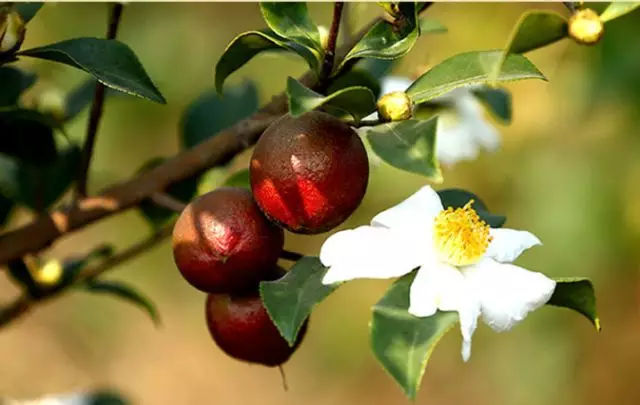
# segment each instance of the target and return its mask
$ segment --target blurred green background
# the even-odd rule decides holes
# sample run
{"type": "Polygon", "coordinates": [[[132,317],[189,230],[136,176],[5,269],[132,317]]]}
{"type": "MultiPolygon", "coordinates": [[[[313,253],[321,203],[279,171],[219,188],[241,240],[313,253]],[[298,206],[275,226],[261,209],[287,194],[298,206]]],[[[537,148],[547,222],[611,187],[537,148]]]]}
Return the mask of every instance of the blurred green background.
{"type": "MultiPolygon", "coordinates": [[[[595,47],[579,46],[568,39],[528,55],[550,80],[510,84],[514,105],[514,121],[509,127],[499,126],[504,142],[500,150],[444,170],[444,187],[463,187],[480,195],[494,212],[507,214],[507,226],[531,230],[545,243],[520,257],[517,264],[554,276],[589,276],[594,280],[603,330],[598,335],[586,320],[564,309],[542,308],[509,333],[496,334],[483,325],[476,331],[472,358],[466,365],[460,358],[460,336],[457,330],[445,337],[431,358],[416,404],[640,404],[640,154],[640,11],[608,23],[603,41],[595,47]]],[[[400,390],[375,361],[367,345],[370,310],[390,281],[362,281],[345,284],[314,312],[305,342],[285,368],[290,389],[284,393],[278,370],[244,364],[227,357],[212,343],[204,322],[204,295],[187,286],[174,266],[169,242],[115,269],[106,277],[129,281],[156,301],[164,324],[157,330],[141,311],[111,298],[75,292],[37,308],[31,315],[0,331],[0,396],[23,398],[104,387],[116,388],[136,404],[407,404],[400,390]]],[[[213,66],[229,41],[240,32],[265,26],[255,3],[167,4],[131,4],[125,7],[119,38],[134,50],[169,103],[164,106],[130,97],[109,97],[96,148],[90,188],[94,193],[106,185],[127,179],[149,158],[177,153],[179,120],[186,106],[213,83],[213,66]]],[[[501,48],[521,12],[534,7],[567,12],[560,3],[539,4],[437,3],[425,13],[447,25],[449,33],[422,37],[413,51],[396,66],[394,73],[408,76],[459,52],[501,48]]],[[[104,35],[107,11],[106,4],[52,4],[47,4],[31,22],[23,49],[74,37],[104,35]]],[[[104,240],[121,249],[152,232],[137,211],[131,210],[62,239],[45,256],[62,258],[87,251],[104,240]]],[[[425,183],[424,179],[383,165],[372,171],[369,191],[361,207],[343,227],[366,223],[373,214],[401,200],[425,183]]],[[[263,54],[230,77],[230,84],[249,78],[257,83],[263,103],[284,88],[286,77],[302,74],[305,64],[293,56],[263,54]]],[[[66,92],[88,77],[72,68],[43,61],[23,60],[18,66],[37,72],[41,79],[28,97],[53,88],[66,92]]],[[[287,248],[315,255],[326,236],[305,237],[287,234],[287,248]]],[[[380,12],[374,4],[350,5],[358,27],[380,12]]],[[[317,24],[329,25],[331,7],[325,3],[313,3],[309,6],[317,24]]],[[[67,128],[71,137],[81,140],[86,126],[86,111],[67,128]]],[[[18,291],[0,271],[0,297],[8,302],[18,291]]],[[[29,221],[28,212],[14,214],[11,227],[29,221]]],[[[230,171],[247,166],[247,152],[233,162],[230,171]]]]}

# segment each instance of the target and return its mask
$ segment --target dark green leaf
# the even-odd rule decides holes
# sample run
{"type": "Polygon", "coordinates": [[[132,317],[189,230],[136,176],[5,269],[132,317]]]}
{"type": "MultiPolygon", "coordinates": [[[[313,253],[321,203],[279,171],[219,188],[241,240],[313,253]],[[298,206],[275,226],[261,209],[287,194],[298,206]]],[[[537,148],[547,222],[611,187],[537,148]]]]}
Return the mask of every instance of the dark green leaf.
{"type": "Polygon", "coordinates": [[[383,20],[376,23],[350,51],[345,57],[337,71],[340,71],[347,61],[358,58],[395,59],[402,57],[409,52],[415,43],[419,35],[419,27],[415,3],[411,2],[399,3],[399,8],[402,15],[401,18],[396,18],[393,23],[383,20]]]}
{"type": "Polygon", "coordinates": [[[14,4],[14,7],[21,16],[24,22],[26,23],[30,21],[44,4],[43,2],[22,2],[14,4]]]}
{"type": "MultiPolygon", "coordinates": [[[[376,100],[380,95],[380,85],[379,80],[375,78],[372,74],[361,68],[353,68],[348,71],[334,78],[327,89],[327,94],[331,94],[343,89],[356,86],[369,88],[373,94],[376,100]]],[[[374,59],[370,59],[368,60],[375,61],[374,59]]]]}
{"type": "Polygon", "coordinates": [[[440,196],[442,203],[445,208],[449,207],[458,208],[464,207],[470,200],[474,200],[472,207],[485,222],[493,228],[499,228],[503,226],[506,221],[506,216],[491,214],[490,212],[484,203],[479,197],[472,193],[461,189],[446,189],[438,191],[438,195],[440,196]]]}
{"type": "Polygon", "coordinates": [[[94,97],[97,81],[92,78],[92,79],[87,80],[73,90],[66,96],[65,105],[65,113],[64,120],[68,121],[74,118],[83,110],[90,105],[94,97]]]}
{"type": "Polygon", "coordinates": [[[250,173],[248,169],[243,169],[234,173],[225,180],[224,186],[229,187],[238,187],[242,188],[251,189],[250,182],[250,173]]]}
{"type": "MultiPolygon", "coordinates": [[[[160,228],[177,215],[175,211],[159,206],[149,199],[143,201],[138,207],[142,215],[150,224],[154,228],[160,228]]],[[[177,200],[186,203],[193,198],[197,191],[199,178],[195,176],[185,180],[172,184],[165,192],[177,200]]],[[[138,173],[144,172],[156,167],[166,160],[166,158],[156,157],[146,162],[138,171],[138,173]]]]}
{"type": "Polygon", "coordinates": [[[269,28],[275,32],[279,36],[290,40],[305,47],[317,57],[319,63],[321,61],[324,51],[321,43],[319,30],[310,18],[305,2],[261,2],[260,7],[263,17],[269,28]]]}
{"type": "Polygon", "coordinates": [[[436,345],[446,332],[454,326],[458,319],[457,312],[438,312],[431,317],[418,318],[408,313],[410,286],[415,276],[414,272],[397,280],[390,288],[385,295],[373,308],[373,314],[370,326],[371,347],[376,357],[383,367],[395,380],[410,399],[415,399],[430,356],[436,345]]]}
{"type": "Polygon", "coordinates": [[[368,129],[367,136],[374,152],[387,163],[393,166],[407,171],[424,175],[436,182],[442,181],[441,172],[435,154],[435,145],[437,117],[424,121],[410,120],[386,123],[368,129]]]}
{"type": "Polygon", "coordinates": [[[434,19],[428,18],[423,18],[419,20],[420,30],[421,35],[428,33],[443,33],[449,31],[443,24],[438,21],[434,19]]]}
{"type": "Polygon", "coordinates": [[[27,265],[23,259],[16,259],[8,262],[8,274],[15,283],[27,292],[30,297],[37,298],[43,297],[44,293],[34,279],[27,265]]]}
{"type": "Polygon", "coordinates": [[[222,95],[223,84],[227,77],[242,66],[259,53],[271,50],[285,50],[295,52],[302,56],[307,62],[312,69],[317,69],[319,65],[316,57],[305,48],[286,40],[280,37],[268,28],[260,31],[249,31],[239,35],[228,45],[223,54],[218,61],[215,68],[215,86],[218,93],[222,95]]]}
{"type": "Polygon", "coordinates": [[[89,280],[84,286],[87,290],[93,293],[101,293],[111,295],[125,300],[130,302],[144,310],[150,317],[156,326],[160,326],[160,319],[156,307],[148,298],[141,294],[134,288],[129,285],[122,282],[98,280],[89,280]]]}
{"type": "Polygon", "coordinates": [[[148,76],[135,54],[127,45],[116,40],[112,40],[93,38],[76,38],[45,46],[22,51],[18,55],[34,57],[66,64],[85,71],[93,76],[104,85],[123,92],[164,104],[165,100],[148,76]]]}
{"type": "Polygon", "coordinates": [[[640,2],[626,2],[614,1],[604,10],[600,16],[601,22],[606,22],[622,16],[634,10],[640,6],[640,2]]]}
{"type": "Polygon", "coordinates": [[[391,59],[362,59],[355,65],[357,69],[361,69],[366,72],[367,72],[373,77],[379,80],[391,73],[392,69],[395,64],[395,61],[391,59]]]}
{"type": "Polygon", "coordinates": [[[340,90],[327,96],[324,96],[306,87],[301,83],[295,79],[289,77],[287,83],[287,95],[289,103],[289,108],[292,116],[296,117],[313,110],[326,105],[352,115],[356,121],[357,121],[375,111],[376,107],[374,94],[369,88],[360,86],[349,87],[340,90]]]}
{"type": "Polygon", "coordinates": [[[100,391],[89,394],[86,404],[82,405],[129,405],[130,402],[118,393],[110,391],[100,391]]]}
{"type": "Polygon", "coordinates": [[[3,66],[0,69],[0,107],[7,106],[12,106],[16,105],[21,94],[35,83],[36,79],[36,75],[13,67],[3,66]]]}
{"type": "Polygon", "coordinates": [[[49,118],[35,111],[17,108],[0,111],[0,153],[23,160],[35,165],[43,165],[52,163],[55,159],[57,155],[57,151],[52,128],[50,125],[49,118]]]}
{"type": "Polygon", "coordinates": [[[508,90],[500,88],[495,88],[484,86],[483,87],[477,88],[472,91],[475,96],[485,105],[494,116],[505,123],[510,123],[512,118],[512,104],[511,95],[508,90]]]}
{"type": "Polygon", "coordinates": [[[248,81],[228,89],[220,96],[213,90],[208,90],[202,94],[187,107],[181,121],[181,140],[183,148],[190,148],[211,137],[241,120],[248,117],[257,111],[259,106],[258,92],[253,82],[248,81]]]}
{"type": "Polygon", "coordinates": [[[76,146],[71,146],[59,152],[57,158],[51,162],[43,165],[36,165],[0,154],[0,193],[20,204],[25,205],[37,211],[42,211],[58,200],[75,179],[81,155],[80,149],[76,146]]]}
{"type": "MultiPolygon", "coordinates": [[[[459,87],[475,84],[488,84],[490,80],[490,74],[502,56],[502,51],[474,51],[456,55],[437,65],[417,79],[406,92],[416,104],[423,103],[459,87]]],[[[524,56],[517,54],[509,54],[505,60],[501,71],[494,81],[503,82],[527,79],[546,79],[538,69],[524,56]]]]}
{"type": "Polygon", "coordinates": [[[113,255],[114,249],[112,245],[104,244],[94,248],[87,254],[81,257],[69,258],[64,261],[62,265],[63,269],[63,279],[58,288],[62,288],[76,281],[77,277],[82,271],[84,269],[96,261],[104,260],[113,255]]]}
{"type": "Polygon", "coordinates": [[[585,316],[595,327],[599,332],[601,327],[596,308],[596,300],[594,288],[590,280],[586,278],[579,278],[559,278],[555,279],[557,284],[553,294],[547,304],[572,309],[585,316]]]}
{"type": "Polygon", "coordinates": [[[295,343],[298,332],[314,306],[323,300],[337,288],[339,284],[325,285],[320,282],[328,270],[321,263],[317,257],[302,257],[283,278],[275,281],[265,281],[260,284],[260,293],[265,307],[281,334],[292,347],[295,343]]]}

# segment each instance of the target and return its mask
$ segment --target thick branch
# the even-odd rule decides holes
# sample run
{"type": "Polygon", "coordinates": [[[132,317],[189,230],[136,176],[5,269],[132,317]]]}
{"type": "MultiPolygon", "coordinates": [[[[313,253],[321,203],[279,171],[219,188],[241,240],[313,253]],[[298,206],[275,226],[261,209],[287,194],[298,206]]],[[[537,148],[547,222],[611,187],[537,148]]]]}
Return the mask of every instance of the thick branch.
{"type": "Polygon", "coordinates": [[[336,45],[341,21],[344,2],[336,2],[334,6],[332,24],[330,28],[326,50],[321,73],[320,76],[322,80],[326,80],[332,72],[334,64],[336,45]]]}
{"type": "MultiPolygon", "coordinates": [[[[105,92],[105,86],[101,83],[97,82],[95,87],[94,96],[90,112],[89,120],[87,126],[87,132],[84,143],[81,162],[76,185],[76,193],[77,197],[81,198],[87,195],[88,174],[97,134],[98,129],[103,111],[105,92]]],[[[112,7],[109,20],[106,39],[115,39],[117,32],[122,12],[123,7],[122,3],[115,3],[112,7]]]]}
{"type": "MultiPolygon", "coordinates": [[[[87,225],[137,205],[156,192],[164,190],[170,185],[198,174],[212,167],[225,164],[235,156],[255,143],[263,131],[274,121],[288,111],[287,100],[285,94],[280,94],[257,113],[191,149],[182,152],[158,166],[130,180],[106,189],[97,196],[81,199],[75,204],[38,217],[30,223],[18,229],[0,235],[0,264],[4,264],[12,259],[19,258],[28,253],[37,252],[49,246],[56,240],[66,234],[82,228],[87,225]]],[[[340,53],[348,51],[379,19],[375,19],[356,35],[350,43],[345,44],[340,53]]],[[[308,73],[300,79],[303,83],[310,87],[314,85],[314,73],[308,73]]]]}

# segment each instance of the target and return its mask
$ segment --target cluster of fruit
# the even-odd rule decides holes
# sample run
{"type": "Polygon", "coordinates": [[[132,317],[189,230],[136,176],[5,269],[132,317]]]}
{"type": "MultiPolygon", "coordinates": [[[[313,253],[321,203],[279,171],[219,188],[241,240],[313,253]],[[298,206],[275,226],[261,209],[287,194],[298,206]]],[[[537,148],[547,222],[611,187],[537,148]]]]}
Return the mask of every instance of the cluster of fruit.
{"type": "Polygon", "coordinates": [[[214,340],[223,351],[237,359],[269,366],[279,366],[290,357],[304,336],[306,322],[293,348],[282,338],[263,305],[258,290],[260,281],[278,279],[285,271],[276,265],[284,244],[284,228],[295,233],[313,234],[329,231],[347,219],[361,202],[367,188],[369,169],[367,155],[361,140],[353,129],[338,119],[323,112],[310,112],[296,118],[286,115],[275,122],[264,132],[257,143],[250,162],[251,192],[241,188],[220,188],[203,195],[193,201],[182,211],[173,231],[173,252],[176,265],[185,279],[196,288],[207,293],[206,318],[209,330],[214,340]]]}

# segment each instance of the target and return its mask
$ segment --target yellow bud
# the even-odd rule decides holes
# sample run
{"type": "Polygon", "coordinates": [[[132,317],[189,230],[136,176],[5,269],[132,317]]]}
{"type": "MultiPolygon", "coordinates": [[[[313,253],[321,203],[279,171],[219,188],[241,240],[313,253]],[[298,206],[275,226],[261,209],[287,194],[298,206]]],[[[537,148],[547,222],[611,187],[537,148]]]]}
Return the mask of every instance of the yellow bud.
{"type": "Polygon", "coordinates": [[[65,99],[63,94],[58,89],[49,89],[39,94],[35,102],[36,110],[44,114],[48,114],[59,120],[63,120],[66,114],[65,109],[65,99]]]}
{"type": "Polygon", "coordinates": [[[33,273],[33,277],[36,282],[40,285],[49,287],[57,285],[61,279],[63,274],[63,268],[61,264],[58,260],[49,260],[45,265],[38,269],[33,273]]]}
{"type": "Polygon", "coordinates": [[[589,8],[580,10],[573,14],[569,20],[569,34],[576,42],[588,45],[592,45],[598,42],[604,33],[604,25],[597,13],[589,8]]]}
{"type": "Polygon", "coordinates": [[[0,18],[3,20],[0,24],[0,54],[10,52],[17,50],[24,40],[25,30],[25,25],[20,15],[14,11],[0,14],[0,18]]]}
{"type": "Polygon", "coordinates": [[[412,117],[413,104],[411,100],[405,92],[398,91],[386,94],[379,99],[377,103],[377,108],[380,119],[384,122],[406,120],[412,117]]]}

